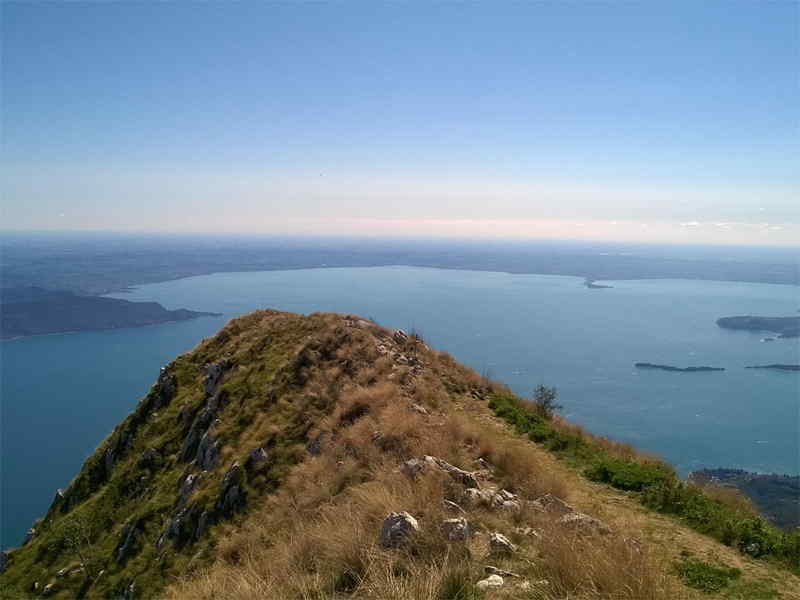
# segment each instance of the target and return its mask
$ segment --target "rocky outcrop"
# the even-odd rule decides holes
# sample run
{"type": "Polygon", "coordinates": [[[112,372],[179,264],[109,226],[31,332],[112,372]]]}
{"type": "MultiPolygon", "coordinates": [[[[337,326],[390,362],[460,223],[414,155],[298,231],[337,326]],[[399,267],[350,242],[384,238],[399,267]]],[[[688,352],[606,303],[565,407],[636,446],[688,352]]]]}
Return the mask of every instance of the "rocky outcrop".
{"type": "Polygon", "coordinates": [[[384,519],[380,533],[379,540],[379,544],[385,548],[397,548],[409,542],[415,533],[419,531],[419,525],[416,519],[412,515],[404,511],[402,512],[392,512],[384,519]]]}

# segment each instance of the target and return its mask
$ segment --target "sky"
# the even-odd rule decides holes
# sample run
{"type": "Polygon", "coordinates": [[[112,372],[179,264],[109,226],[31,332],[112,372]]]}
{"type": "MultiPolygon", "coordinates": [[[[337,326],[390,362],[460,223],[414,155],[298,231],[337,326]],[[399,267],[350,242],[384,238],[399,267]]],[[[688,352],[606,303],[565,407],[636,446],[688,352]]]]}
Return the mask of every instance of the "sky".
{"type": "Polygon", "coordinates": [[[800,4],[796,2],[435,2],[369,3],[19,2],[3,1],[2,9],[2,228],[17,230],[91,230],[288,233],[578,239],[772,245],[800,244],[800,78],[800,4]]]}

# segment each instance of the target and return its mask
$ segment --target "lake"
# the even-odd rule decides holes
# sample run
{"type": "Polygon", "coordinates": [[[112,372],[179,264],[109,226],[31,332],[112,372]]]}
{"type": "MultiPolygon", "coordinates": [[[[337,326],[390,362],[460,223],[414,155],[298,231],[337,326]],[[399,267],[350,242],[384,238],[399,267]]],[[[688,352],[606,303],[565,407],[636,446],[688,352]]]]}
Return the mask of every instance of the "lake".
{"type": "Polygon", "coordinates": [[[800,378],[797,373],[744,369],[745,364],[800,363],[797,339],[760,343],[763,334],[722,330],[714,324],[718,317],[747,314],[774,316],[797,314],[800,303],[798,287],[766,284],[677,280],[606,281],[614,289],[586,289],[581,278],[403,267],[373,267],[214,274],[143,286],[118,298],[160,301],[165,307],[220,312],[225,316],[132,329],[52,335],[7,341],[0,344],[2,371],[2,545],[16,545],[35,518],[44,514],[57,488],[66,486],[83,461],[136,404],[156,379],[160,367],[213,333],[235,315],[266,307],[298,312],[333,311],[360,314],[389,327],[418,330],[430,345],[450,352],[461,361],[510,385],[517,393],[527,394],[539,383],[557,387],[565,416],[589,429],[664,456],[683,473],[698,468],[719,466],[798,475],[798,432],[800,428],[800,378]],[[679,373],[634,369],[635,362],[726,367],[724,372],[679,373]]]}

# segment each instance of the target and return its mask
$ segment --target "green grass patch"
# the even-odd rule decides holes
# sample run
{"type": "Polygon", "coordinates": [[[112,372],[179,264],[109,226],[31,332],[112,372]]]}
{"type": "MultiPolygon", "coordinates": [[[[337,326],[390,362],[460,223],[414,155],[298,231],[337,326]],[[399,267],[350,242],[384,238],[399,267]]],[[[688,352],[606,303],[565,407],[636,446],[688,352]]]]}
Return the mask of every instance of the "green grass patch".
{"type": "Polygon", "coordinates": [[[721,565],[717,566],[693,557],[685,557],[676,567],[677,574],[687,586],[700,590],[706,593],[717,593],[728,587],[731,582],[741,576],[741,570],[721,565]]]}

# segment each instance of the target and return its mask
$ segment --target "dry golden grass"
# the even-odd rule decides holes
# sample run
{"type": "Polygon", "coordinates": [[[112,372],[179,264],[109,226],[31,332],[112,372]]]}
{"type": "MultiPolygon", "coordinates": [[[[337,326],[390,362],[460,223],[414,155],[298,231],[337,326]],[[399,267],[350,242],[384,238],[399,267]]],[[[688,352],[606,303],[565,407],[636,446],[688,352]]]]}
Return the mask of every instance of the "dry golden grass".
{"type": "Polygon", "coordinates": [[[478,468],[475,461],[480,457],[491,465],[491,473],[482,474],[487,483],[531,499],[549,493],[569,499],[568,485],[556,473],[543,468],[532,445],[494,427],[487,427],[475,398],[449,393],[438,374],[444,370],[456,371],[456,376],[484,389],[484,380],[443,354],[425,350],[418,351],[427,367],[420,376],[381,358],[370,362],[365,350],[337,350],[339,358],[350,363],[346,369],[312,374],[312,393],[325,393],[326,381],[337,380],[340,387],[337,405],[309,434],[327,433],[318,456],[310,456],[292,470],[283,487],[249,515],[245,522],[222,533],[217,550],[218,559],[209,569],[192,574],[168,589],[168,598],[237,600],[350,597],[407,600],[480,597],[474,584],[485,576],[482,568],[489,563],[518,573],[534,585],[527,590],[510,578],[497,597],[520,598],[602,598],[626,600],[654,600],[681,597],[663,568],[644,551],[633,551],[620,535],[581,537],[565,532],[545,516],[526,507],[515,513],[484,507],[467,508],[467,518],[479,533],[468,543],[450,542],[439,531],[440,522],[455,515],[444,506],[443,499],[462,501],[462,487],[443,473],[427,471],[413,480],[397,470],[403,459],[431,454],[472,472],[478,468]],[[377,544],[381,523],[389,512],[406,510],[417,518],[422,529],[406,549],[385,550],[377,544]],[[488,557],[488,532],[501,531],[519,545],[519,552],[508,558],[488,557]],[[515,531],[522,525],[542,530],[542,538],[528,537],[515,531]],[[427,407],[431,414],[426,416],[410,409],[412,401],[427,407]],[[362,361],[367,363],[365,369],[352,369],[362,361]]]}

